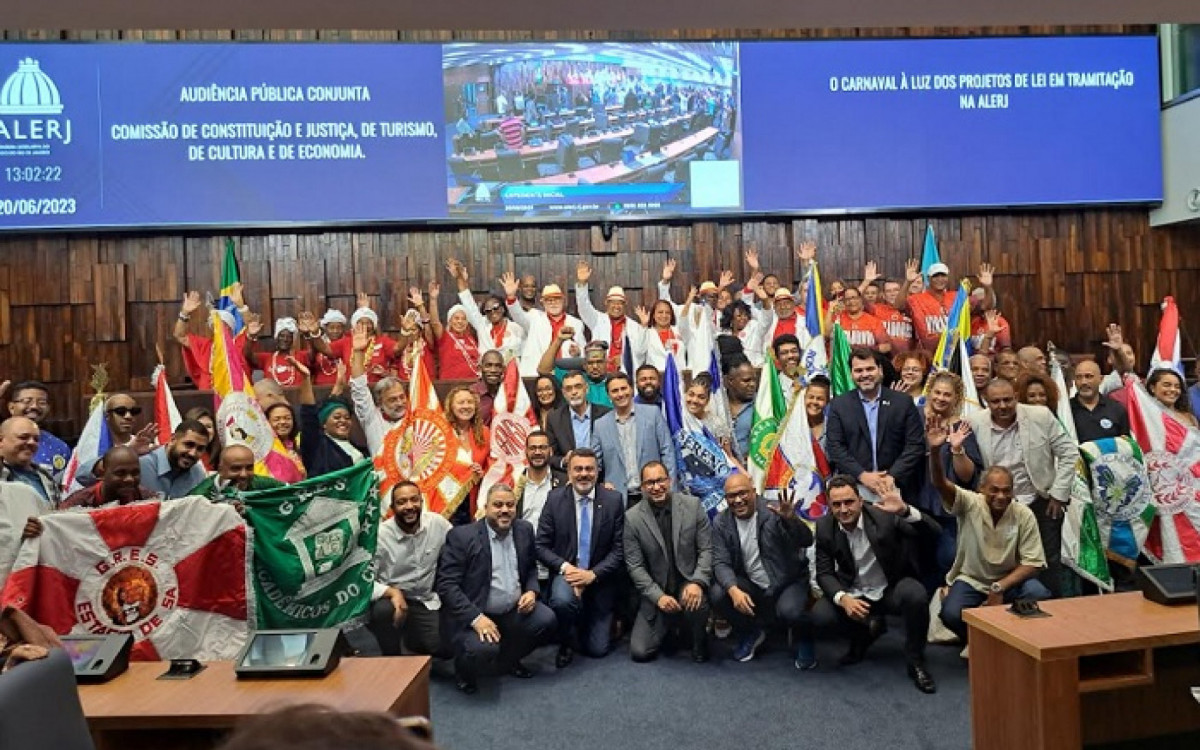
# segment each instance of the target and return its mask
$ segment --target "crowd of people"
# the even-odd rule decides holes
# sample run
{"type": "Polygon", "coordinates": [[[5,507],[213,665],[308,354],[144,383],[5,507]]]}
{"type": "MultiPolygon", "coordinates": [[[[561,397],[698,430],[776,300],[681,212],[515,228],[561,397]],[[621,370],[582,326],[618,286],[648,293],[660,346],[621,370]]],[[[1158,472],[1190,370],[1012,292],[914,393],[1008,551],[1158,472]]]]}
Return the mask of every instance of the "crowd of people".
{"type": "MultiPolygon", "coordinates": [[[[621,286],[610,286],[596,307],[591,266],[581,260],[574,273],[575,316],[560,285],[504,273],[497,293],[476,298],[465,263],[445,262],[458,302],[440,311],[441,283],[412,289],[396,335],[385,334],[366,294],[349,317],[335,309],[275,320],[269,347],[263,349],[265,326],[235,286],[231,298],[245,324],[239,339],[261,409],[297,468],[312,478],[379,456],[390,430],[404,427],[409,383],[419,362],[450,386],[442,399],[446,419],[471,457],[472,493],[440,514],[431,512],[421,486],[405,478],[390,489],[390,516],[380,529],[365,653],[423,653],[453,658],[458,687],[471,694],[487,670],[531,677],[521,659],[538,645],[557,643],[556,666],[566,669],[577,652],[599,659],[627,635],[631,657],[640,663],[682,646],[697,663],[709,660],[710,637],[731,638],[732,659],[750,662],[776,625],[793,629],[797,670],[818,667],[817,640],[841,635],[850,645],[838,663],[846,668],[862,660],[894,614],[904,621],[907,674],[922,693],[937,690],[924,658],[932,611],[965,646],[964,608],[1092,592],[1061,560],[1062,529],[1080,443],[1129,433],[1125,401],[1137,358],[1116,324],[1105,331],[1106,358],[1062,361],[1071,393],[1060,393],[1047,363],[1063,355],[1029,344],[1016,351],[989,265],[979,267],[970,299],[970,381],[981,403],[968,405],[960,375],[929,366],[957,292],[946,264],[907,265],[904,278],[886,279],[868,262],[859,283],[834,279],[819,297],[808,294],[816,247],[806,242],[797,251],[803,280],[795,290],[746,253],[751,278],[738,285],[729,270],[689,291],[682,305],[671,297],[675,261],[665,263],[653,307],[633,306],[621,286]],[[751,475],[755,396],[768,368],[775,368],[785,396],[807,423],[823,484],[825,514],[806,519],[794,488],[763,488],[751,475]],[[717,437],[732,469],[724,479],[722,509],[713,518],[682,483],[679,446],[664,417],[664,374],[670,356],[684,374],[683,407],[717,437]],[[525,465],[513,483],[493,483],[483,498],[474,496],[491,459],[489,427],[510,360],[526,380],[536,420],[524,447],[525,465]],[[833,397],[828,373],[804,369],[811,313],[847,332],[852,390],[833,397]],[[1076,441],[1055,414],[1067,398],[1077,431],[1076,441]],[[719,378],[708,370],[714,348],[719,354],[719,378]]],[[[70,487],[62,479],[72,454],[66,443],[41,428],[51,410],[48,388],[31,380],[7,387],[8,418],[0,425],[0,489],[20,486],[48,512],[201,494],[221,503],[279,482],[256,474],[253,451],[217,431],[210,409],[191,410],[161,446],[130,394],[110,394],[103,406],[113,446],[100,460],[81,464],[70,487]]],[[[203,306],[198,292],[183,299],[174,333],[193,383],[211,388],[212,341],[191,322],[203,306]]],[[[1145,385],[1162,406],[1194,430],[1200,394],[1171,369],[1157,369],[1145,385]]],[[[24,528],[26,538],[41,532],[36,516],[24,528]]]]}

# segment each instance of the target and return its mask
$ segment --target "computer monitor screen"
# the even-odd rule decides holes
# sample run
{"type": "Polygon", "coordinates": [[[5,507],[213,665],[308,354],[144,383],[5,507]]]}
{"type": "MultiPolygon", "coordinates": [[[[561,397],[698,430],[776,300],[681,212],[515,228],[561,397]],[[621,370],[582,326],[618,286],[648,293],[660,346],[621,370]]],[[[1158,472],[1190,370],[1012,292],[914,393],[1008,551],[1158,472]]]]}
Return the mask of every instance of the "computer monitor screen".
{"type": "Polygon", "coordinates": [[[262,633],[255,635],[253,640],[240,666],[291,667],[303,666],[307,654],[315,638],[315,632],[307,633],[262,633]]]}

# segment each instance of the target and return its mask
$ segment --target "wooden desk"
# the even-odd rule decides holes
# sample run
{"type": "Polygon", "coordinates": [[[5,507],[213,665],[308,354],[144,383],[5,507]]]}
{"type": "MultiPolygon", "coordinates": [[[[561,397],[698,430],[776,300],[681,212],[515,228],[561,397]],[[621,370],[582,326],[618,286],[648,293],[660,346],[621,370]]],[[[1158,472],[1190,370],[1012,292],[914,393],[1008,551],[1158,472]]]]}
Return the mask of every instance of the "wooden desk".
{"type": "Polygon", "coordinates": [[[233,728],[239,720],[287,705],[315,702],[342,711],[386,711],[398,716],[430,716],[429,688],[430,661],[429,657],[383,657],[379,658],[345,658],[329,676],[323,679],[257,680],[237,680],[231,662],[209,662],[205,670],[190,680],[157,680],[169,665],[165,662],[134,662],[126,673],[105,684],[79,686],[80,699],[97,749],[174,748],[210,747],[217,736],[233,728]]]}
{"type": "Polygon", "coordinates": [[[966,610],[963,616],[969,628],[973,748],[977,749],[1068,750],[1092,743],[1125,741],[1200,730],[1200,707],[1190,696],[1189,687],[1200,683],[1200,621],[1195,604],[1168,608],[1145,600],[1138,592],[1041,602],[1041,607],[1053,617],[1022,620],[999,606],[966,610]]]}

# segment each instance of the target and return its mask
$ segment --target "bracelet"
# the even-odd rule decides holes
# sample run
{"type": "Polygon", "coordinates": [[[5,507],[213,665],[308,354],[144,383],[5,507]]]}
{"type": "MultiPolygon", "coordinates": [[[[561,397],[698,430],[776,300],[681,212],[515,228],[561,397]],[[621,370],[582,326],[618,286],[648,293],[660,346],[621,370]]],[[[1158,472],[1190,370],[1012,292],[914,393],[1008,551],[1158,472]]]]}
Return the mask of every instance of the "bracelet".
{"type": "Polygon", "coordinates": [[[184,322],[188,322],[190,319],[190,315],[180,312],[177,317],[180,321],[184,322]]]}

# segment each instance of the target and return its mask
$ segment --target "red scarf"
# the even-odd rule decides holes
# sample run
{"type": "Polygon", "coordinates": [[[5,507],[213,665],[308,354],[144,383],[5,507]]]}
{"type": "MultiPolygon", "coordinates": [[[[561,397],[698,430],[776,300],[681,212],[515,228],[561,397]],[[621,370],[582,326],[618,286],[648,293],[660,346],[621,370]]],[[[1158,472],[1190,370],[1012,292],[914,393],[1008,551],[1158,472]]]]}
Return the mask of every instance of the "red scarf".
{"type": "Polygon", "coordinates": [[[492,325],[491,334],[493,344],[496,349],[501,349],[506,330],[507,321],[502,319],[499,323],[492,325]]]}
{"type": "Polygon", "coordinates": [[[625,317],[619,318],[610,318],[611,330],[611,340],[609,345],[608,370],[611,374],[620,370],[622,362],[624,339],[624,330],[626,322],[625,317]]]}
{"type": "Polygon", "coordinates": [[[559,315],[556,321],[554,317],[547,314],[547,317],[551,325],[551,337],[552,341],[557,339],[558,335],[566,320],[566,313],[559,315]]]}

